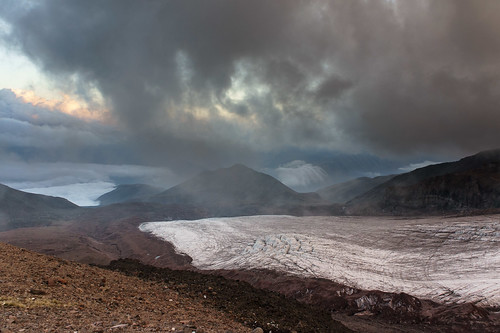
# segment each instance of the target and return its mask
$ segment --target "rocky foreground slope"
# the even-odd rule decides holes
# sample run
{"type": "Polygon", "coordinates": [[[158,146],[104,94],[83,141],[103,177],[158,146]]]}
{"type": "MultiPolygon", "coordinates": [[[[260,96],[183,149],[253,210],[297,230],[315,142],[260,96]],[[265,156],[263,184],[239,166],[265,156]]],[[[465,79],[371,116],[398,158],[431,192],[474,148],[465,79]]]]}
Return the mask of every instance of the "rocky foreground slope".
{"type": "MultiPolygon", "coordinates": [[[[162,280],[143,279],[108,270],[38,254],[6,244],[0,243],[0,332],[134,332],[251,332],[260,325],[275,332],[349,332],[346,328],[333,320],[327,313],[276,294],[256,289],[245,283],[186,271],[172,271],[162,280]]],[[[135,274],[132,266],[128,273],[135,274]]]]}
{"type": "Polygon", "coordinates": [[[266,332],[289,332],[290,327],[292,332],[334,332],[343,330],[331,322],[332,318],[339,321],[353,331],[363,333],[398,333],[402,332],[421,333],[435,332],[440,333],[496,333],[500,331],[500,318],[499,309],[485,309],[471,303],[453,304],[440,304],[403,293],[390,293],[374,290],[362,290],[345,286],[326,279],[306,278],[265,270],[218,270],[202,274],[194,272],[178,271],[141,264],[135,260],[124,259],[112,262],[108,267],[150,281],[168,282],[178,291],[188,295],[204,295],[207,285],[211,286],[211,294],[205,301],[215,307],[234,314],[243,322],[259,322],[259,318],[270,318],[263,321],[261,325],[266,332]],[[299,306],[296,301],[312,307],[299,306]],[[269,295],[265,290],[273,292],[269,295]],[[247,281],[249,285],[240,281],[247,281]]]}
{"type": "Polygon", "coordinates": [[[207,307],[192,299],[187,298],[174,291],[166,285],[142,281],[136,278],[98,268],[37,254],[5,244],[0,243],[0,332],[98,332],[125,331],[148,332],[183,332],[185,327],[196,328],[197,332],[217,332],[225,330],[236,332],[248,332],[252,330],[242,325],[222,312],[207,307]]]}

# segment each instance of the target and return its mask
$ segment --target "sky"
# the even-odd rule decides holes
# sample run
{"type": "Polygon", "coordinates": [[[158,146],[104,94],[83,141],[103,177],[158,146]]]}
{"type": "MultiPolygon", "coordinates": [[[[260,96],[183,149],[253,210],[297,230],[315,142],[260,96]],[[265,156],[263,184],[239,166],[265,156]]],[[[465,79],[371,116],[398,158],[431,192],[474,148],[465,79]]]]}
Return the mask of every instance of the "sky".
{"type": "Polygon", "coordinates": [[[2,161],[0,181],[24,189],[90,183],[111,185],[126,182],[146,182],[169,187],[201,171],[242,163],[273,175],[298,190],[309,190],[354,177],[394,173],[435,162],[454,160],[483,150],[498,148],[500,140],[500,1],[428,0],[314,0],[310,1],[262,0],[167,1],[93,0],[1,0],[0,7],[0,157],[2,161]],[[62,182],[61,170],[75,170],[67,173],[62,182]]]}

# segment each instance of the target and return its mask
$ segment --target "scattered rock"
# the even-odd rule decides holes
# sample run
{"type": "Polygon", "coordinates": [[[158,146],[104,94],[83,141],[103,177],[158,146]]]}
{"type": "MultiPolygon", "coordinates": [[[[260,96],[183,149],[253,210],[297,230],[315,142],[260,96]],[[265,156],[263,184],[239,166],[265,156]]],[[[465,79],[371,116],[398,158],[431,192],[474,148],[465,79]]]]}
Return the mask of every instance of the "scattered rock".
{"type": "Polygon", "coordinates": [[[119,325],[115,325],[111,327],[109,328],[112,329],[124,328],[128,326],[128,324],[117,324],[119,325]]]}
{"type": "Polygon", "coordinates": [[[361,310],[365,311],[367,310],[371,310],[381,303],[382,301],[379,295],[373,294],[368,294],[356,299],[355,302],[357,306],[358,309],[361,310]]]}
{"type": "Polygon", "coordinates": [[[30,289],[29,292],[30,294],[37,295],[46,295],[47,293],[45,291],[36,289],[30,289]]]}
{"type": "Polygon", "coordinates": [[[46,286],[53,287],[57,286],[57,282],[55,278],[48,278],[45,283],[48,285],[46,286]]]}
{"type": "Polygon", "coordinates": [[[354,315],[356,316],[373,316],[374,314],[374,313],[368,310],[364,310],[366,311],[359,312],[354,315]]]}
{"type": "Polygon", "coordinates": [[[57,282],[61,284],[65,285],[69,282],[65,279],[61,278],[57,278],[57,282]]]}

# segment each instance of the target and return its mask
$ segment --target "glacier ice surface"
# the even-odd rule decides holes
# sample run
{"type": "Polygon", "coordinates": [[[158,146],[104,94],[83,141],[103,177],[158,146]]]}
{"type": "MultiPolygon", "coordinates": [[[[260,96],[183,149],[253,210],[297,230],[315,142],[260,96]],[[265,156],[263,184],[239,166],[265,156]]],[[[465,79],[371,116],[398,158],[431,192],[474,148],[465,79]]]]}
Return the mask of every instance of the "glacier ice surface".
{"type": "Polygon", "coordinates": [[[384,217],[319,217],[257,216],[226,218],[213,218],[191,221],[148,222],[141,225],[140,229],[172,243],[178,252],[188,254],[193,260],[192,264],[201,269],[270,269],[303,276],[324,278],[362,289],[375,289],[391,292],[404,292],[417,296],[443,302],[477,302],[482,305],[500,306],[500,215],[467,217],[407,219],[384,217]]]}

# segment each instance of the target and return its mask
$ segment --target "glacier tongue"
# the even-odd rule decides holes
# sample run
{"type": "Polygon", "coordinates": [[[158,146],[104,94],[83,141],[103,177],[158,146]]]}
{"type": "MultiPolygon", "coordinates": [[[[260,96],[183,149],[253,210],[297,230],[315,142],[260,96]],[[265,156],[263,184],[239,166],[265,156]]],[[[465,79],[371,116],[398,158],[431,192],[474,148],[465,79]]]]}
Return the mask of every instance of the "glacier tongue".
{"type": "Polygon", "coordinates": [[[179,252],[189,255],[193,260],[193,265],[201,269],[270,269],[310,277],[321,277],[362,289],[376,289],[391,292],[404,292],[417,296],[445,302],[478,302],[483,305],[500,306],[500,215],[475,217],[408,219],[365,217],[316,217],[260,216],[225,218],[214,218],[192,221],[151,222],[142,224],[139,228],[144,232],[149,232],[173,244],[179,252]]]}

